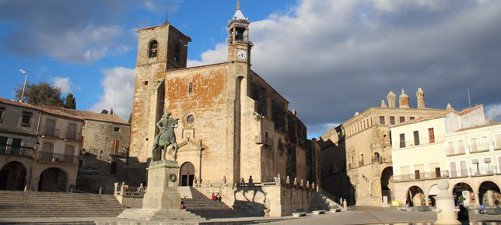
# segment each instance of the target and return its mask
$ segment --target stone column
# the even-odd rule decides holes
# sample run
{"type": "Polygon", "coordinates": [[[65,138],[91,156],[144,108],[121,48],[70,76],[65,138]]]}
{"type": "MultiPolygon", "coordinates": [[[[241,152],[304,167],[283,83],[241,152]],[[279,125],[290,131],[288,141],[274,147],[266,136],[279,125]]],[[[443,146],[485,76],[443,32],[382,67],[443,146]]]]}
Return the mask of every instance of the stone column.
{"type": "Polygon", "coordinates": [[[440,190],[439,194],[436,197],[437,220],[434,224],[453,225],[457,224],[461,224],[457,219],[457,210],[455,208],[453,195],[447,191],[449,184],[447,180],[438,180],[437,185],[440,190]]]}
{"type": "Polygon", "coordinates": [[[177,190],[178,183],[178,179],[177,175],[179,170],[179,167],[176,161],[166,160],[168,161],[151,162],[148,171],[148,188],[144,196],[143,203],[143,208],[147,208],[159,210],[180,210],[181,199],[179,194],[177,190]]]}

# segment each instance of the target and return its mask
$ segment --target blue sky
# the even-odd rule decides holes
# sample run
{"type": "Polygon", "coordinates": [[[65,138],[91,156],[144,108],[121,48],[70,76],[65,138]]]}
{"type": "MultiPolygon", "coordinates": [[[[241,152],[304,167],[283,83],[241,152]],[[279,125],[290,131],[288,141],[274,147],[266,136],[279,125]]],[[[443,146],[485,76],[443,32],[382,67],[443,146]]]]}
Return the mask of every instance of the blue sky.
{"type": "MultiPolygon", "coordinates": [[[[242,10],[251,22],[250,37],[254,44],[252,55],[252,69],[257,72],[290,102],[290,108],[295,110],[308,127],[310,137],[316,137],[332,127],[371,106],[378,106],[390,90],[399,94],[403,88],[411,98],[411,107],[415,107],[415,90],[420,87],[425,91],[427,107],[443,108],[450,102],[457,110],[468,106],[466,89],[470,89],[472,104],[483,104],[489,119],[501,120],[501,34],[501,0],[408,0],[404,1],[380,0],[241,0],[242,10]]],[[[77,109],[98,111],[111,108],[127,120],[131,108],[137,39],[134,32],[137,28],[161,24],[166,19],[194,40],[189,45],[189,66],[224,61],[226,57],[226,24],[235,11],[236,0],[65,0],[0,0],[0,97],[14,98],[14,89],[22,84],[23,76],[17,71],[21,68],[27,71],[31,82],[46,81],[59,87],[65,92],[70,91],[77,97],[77,109]]]]}

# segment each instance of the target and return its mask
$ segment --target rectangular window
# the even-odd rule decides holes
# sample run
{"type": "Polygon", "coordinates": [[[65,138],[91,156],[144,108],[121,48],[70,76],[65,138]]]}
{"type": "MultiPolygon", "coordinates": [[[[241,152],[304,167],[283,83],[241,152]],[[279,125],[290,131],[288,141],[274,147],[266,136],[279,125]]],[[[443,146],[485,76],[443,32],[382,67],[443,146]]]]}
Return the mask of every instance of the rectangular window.
{"type": "Polygon", "coordinates": [[[390,116],[390,123],[391,125],[395,125],[395,117],[394,116],[390,116]]]}
{"type": "Polygon", "coordinates": [[[66,163],[72,164],[74,163],[73,160],[75,153],[75,147],[71,145],[66,145],[65,147],[65,151],[63,159],[63,162],[66,163]]]}
{"type": "Polygon", "coordinates": [[[417,131],[415,131],[413,132],[414,136],[414,144],[415,146],[420,145],[419,134],[419,132],[417,131]]]}
{"type": "MultiPolygon", "coordinates": [[[[501,134],[496,134],[495,137],[495,149],[501,149],[501,134]]],[[[501,164],[500,165],[501,167],[501,164]]]]}
{"type": "Polygon", "coordinates": [[[456,163],[454,162],[450,162],[450,177],[455,178],[453,177],[457,177],[456,163]]]}
{"type": "Polygon", "coordinates": [[[383,125],[385,124],[385,117],[384,116],[380,116],[380,124],[383,125]]]}
{"type": "Polygon", "coordinates": [[[460,164],[460,169],[461,175],[462,177],[466,177],[468,176],[467,171],[467,166],[466,161],[461,161],[460,164]]]}
{"type": "Polygon", "coordinates": [[[470,152],[476,152],[478,151],[478,147],[476,138],[471,138],[470,143],[470,152]]]}
{"type": "Polygon", "coordinates": [[[459,140],[458,143],[458,152],[459,154],[463,154],[464,152],[464,144],[462,140],[459,140]]]}
{"type": "Polygon", "coordinates": [[[188,88],[188,93],[191,95],[193,92],[193,86],[192,82],[190,82],[188,88]]]}
{"type": "Polygon", "coordinates": [[[435,167],[435,178],[440,178],[441,176],[441,172],[440,167],[435,167]]]}
{"type": "Polygon", "coordinates": [[[0,154],[4,153],[6,150],[7,143],[8,139],[8,137],[0,136],[0,154]]]}
{"type": "Polygon", "coordinates": [[[11,154],[14,155],[20,155],[21,151],[22,139],[14,138],[13,138],[11,146],[11,154]]]}
{"type": "Polygon", "coordinates": [[[360,156],[360,163],[359,161],[360,166],[363,166],[364,164],[364,158],[362,153],[360,156]]]}
{"type": "Polygon", "coordinates": [[[453,155],[454,153],[454,151],[453,142],[448,142],[447,145],[447,154],[449,155],[453,155]]]}
{"type": "Polygon", "coordinates": [[[410,120],[414,120],[416,118],[414,117],[410,117],[410,120]]]}
{"type": "Polygon", "coordinates": [[[50,162],[52,160],[53,156],[53,152],[54,146],[53,144],[44,142],[42,146],[42,151],[40,152],[39,159],[46,162],[50,162]]]}
{"type": "Polygon", "coordinates": [[[489,145],[487,136],[485,136],[481,138],[482,150],[489,150],[489,145]]]}
{"type": "Polygon", "coordinates": [[[420,170],[416,170],[414,171],[415,175],[415,179],[418,180],[420,179],[420,170]]]}
{"type": "Polygon", "coordinates": [[[118,127],[114,127],[113,130],[115,132],[119,132],[120,130],[120,128],[118,127]]]}
{"type": "Polygon", "coordinates": [[[434,128],[430,128],[428,129],[429,139],[429,143],[435,143],[434,128]]]}
{"type": "Polygon", "coordinates": [[[118,155],[119,151],[118,153],[119,149],[119,140],[114,139],[112,145],[112,155],[118,155]]]}
{"type": "Polygon", "coordinates": [[[67,128],[67,133],[66,138],[72,140],[77,140],[78,135],[77,134],[77,125],[73,123],[68,123],[67,128]]]}
{"type": "Polygon", "coordinates": [[[6,108],[0,107],[0,122],[4,121],[3,120],[3,117],[5,109],[6,108]]]}
{"type": "Polygon", "coordinates": [[[400,122],[401,123],[405,122],[405,117],[401,117],[399,118],[400,122]]]}
{"type": "Polygon", "coordinates": [[[31,124],[31,119],[33,114],[30,112],[22,112],[22,117],[21,126],[30,126],[31,124]]]}
{"type": "Polygon", "coordinates": [[[405,140],[405,134],[401,133],[403,134],[400,134],[400,148],[405,148],[406,147],[405,140]]]}
{"type": "Polygon", "coordinates": [[[112,163],[111,161],[110,174],[113,175],[117,175],[117,162],[113,161],[112,163]]]}

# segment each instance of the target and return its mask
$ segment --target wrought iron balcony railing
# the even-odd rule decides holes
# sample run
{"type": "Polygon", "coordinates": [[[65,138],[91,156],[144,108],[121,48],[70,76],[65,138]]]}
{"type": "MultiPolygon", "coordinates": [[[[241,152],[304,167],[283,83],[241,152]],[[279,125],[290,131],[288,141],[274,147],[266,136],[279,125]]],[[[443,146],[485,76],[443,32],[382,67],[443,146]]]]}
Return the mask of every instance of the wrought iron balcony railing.
{"type": "Polygon", "coordinates": [[[51,137],[58,138],[60,137],[59,132],[60,134],[60,130],[53,127],[42,127],[42,135],[45,137],[51,137]]]}
{"type": "Polygon", "coordinates": [[[59,154],[50,152],[45,152],[41,151],[38,155],[38,160],[42,161],[43,162],[60,163],[71,164],[76,164],[78,161],[78,156],[72,155],[59,154]]]}
{"type": "Polygon", "coordinates": [[[0,145],[0,155],[7,155],[20,156],[33,158],[34,149],[31,147],[18,146],[4,145],[0,145]]]}
{"type": "Polygon", "coordinates": [[[67,131],[65,137],[65,139],[70,140],[76,141],[80,141],[81,139],[81,134],[77,132],[67,131]]]}

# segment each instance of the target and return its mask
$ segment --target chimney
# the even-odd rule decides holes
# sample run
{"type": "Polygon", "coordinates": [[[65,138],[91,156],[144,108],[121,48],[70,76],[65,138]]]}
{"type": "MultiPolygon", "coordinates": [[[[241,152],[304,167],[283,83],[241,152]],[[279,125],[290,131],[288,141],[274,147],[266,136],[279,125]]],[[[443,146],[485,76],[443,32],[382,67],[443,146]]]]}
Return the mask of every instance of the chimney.
{"type": "Polygon", "coordinates": [[[387,96],[387,97],[389,108],[395,108],[396,106],[396,94],[394,92],[390,91],[387,96]]]}
{"type": "Polygon", "coordinates": [[[401,94],[399,97],[399,108],[409,108],[409,97],[405,92],[403,88],[401,94]]]}
{"type": "Polygon", "coordinates": [[[416,92],[417,104],[417,108],[420,109],[424,109],[425,107],[425,96],[424,91],[420,88],[418,88],[416,92]]]}

